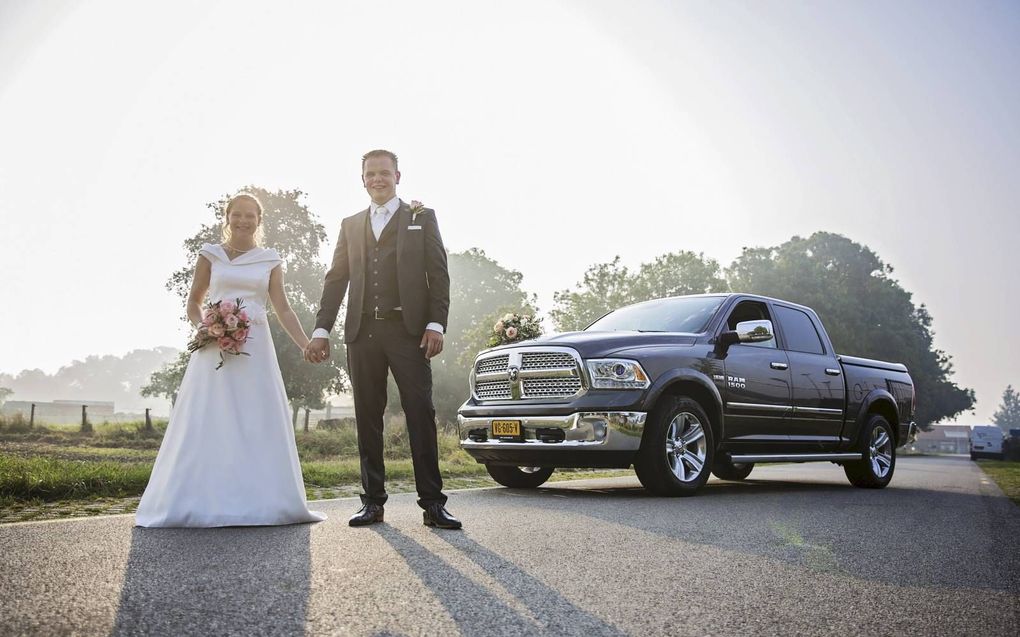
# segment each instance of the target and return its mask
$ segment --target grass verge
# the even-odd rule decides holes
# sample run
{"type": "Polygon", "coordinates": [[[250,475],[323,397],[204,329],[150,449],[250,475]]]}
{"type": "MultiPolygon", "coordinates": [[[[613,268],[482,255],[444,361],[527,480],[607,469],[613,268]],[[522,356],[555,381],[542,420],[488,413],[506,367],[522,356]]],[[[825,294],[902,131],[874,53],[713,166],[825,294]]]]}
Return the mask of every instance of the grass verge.
{"type": "Polygon", "coordinates": [[[38,499],[48,501],[67,499],[79,499],[97,496],[122,497],[139,494],[143,491],[151,471],[152,463],[127,463],[108,461],[84,461],[45,457],[17,457],[0,455],[0,498],[12,498],[22,500],[38,499]]]}
{"type": "Polygon", "coordinates": [[[985,459],[980,459],[976,461],[981,469],[994,480],[999,487],[1015,504],[1020,505],[1020,461],[1005,461],[985,459]]]}

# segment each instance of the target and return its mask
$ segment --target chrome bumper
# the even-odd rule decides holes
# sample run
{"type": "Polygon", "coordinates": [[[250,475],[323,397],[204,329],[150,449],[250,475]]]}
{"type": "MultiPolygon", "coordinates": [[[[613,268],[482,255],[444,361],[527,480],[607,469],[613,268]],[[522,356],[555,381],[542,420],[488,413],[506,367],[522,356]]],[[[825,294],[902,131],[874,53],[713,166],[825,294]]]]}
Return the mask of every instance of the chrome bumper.
{"type": "Polygon", "coordinates": [[[460,444],[465,450],[522,450],[565,449],[578,450],[587,449],[603,451],[633,451],[639,449],[647,412],[577,412],[566,416],[526,416],[470,417],[458,416],[460,444]],[[493,420],[520,420],[524,439],[520,441],[497,440],[491,437],[491,424],[493,420]],[[538,439],[537,431],[552,429],[562,430],[563,440],[558,442],[549,442],[538,439]],[[478,440],[481,431],[486,432],[487,440],[478,440]]]}

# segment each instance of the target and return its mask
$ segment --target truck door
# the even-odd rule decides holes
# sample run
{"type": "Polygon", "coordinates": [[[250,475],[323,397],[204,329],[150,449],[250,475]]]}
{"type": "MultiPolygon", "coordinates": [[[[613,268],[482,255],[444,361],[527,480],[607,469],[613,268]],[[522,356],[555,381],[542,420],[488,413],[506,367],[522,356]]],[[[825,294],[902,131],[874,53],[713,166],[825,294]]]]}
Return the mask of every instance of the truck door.
{"type": "MultiPolygon", "coordinates": [[[[783,430],[784,415],[791,409],[791,394],[789,364],[785,350],[778,348],[775,338],[761,343],[739,343],[728,346],[724,360],[725,377],[717,380],[724,399],[724,409],[726,421],[726,439],[731,442],[777,443],[786,445],[788,438],[783,430]]],[[[753,320],[771,320],[768,306],[761,301],[740,301],[734,308],[720,330],[733,330],[739,322],[753,320]]]]}
{"type": "Polygon", "coordinates": [[[845,384],[840,363],[833,352],[827,351],[811,316],[802,310],[772,303],[782,336],[782,344],[788,356],[791,374],[793,411],[787,414],[785,429],[793,441],[816,447],[826,447],[839,443],[844,416],[845,402],[845,384]]]}

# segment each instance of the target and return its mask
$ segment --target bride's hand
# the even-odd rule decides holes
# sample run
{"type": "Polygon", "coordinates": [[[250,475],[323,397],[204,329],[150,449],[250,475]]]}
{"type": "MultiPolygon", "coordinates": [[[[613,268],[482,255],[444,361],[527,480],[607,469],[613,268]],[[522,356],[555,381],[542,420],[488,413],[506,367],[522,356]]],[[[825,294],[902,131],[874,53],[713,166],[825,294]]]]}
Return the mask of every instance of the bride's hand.
{"type": "Polygon", "coordinates": [[[327,360],[330,356],[330,351],[329,340],[324,338],[313,338],[309,343],[304,350],[304,357],[306,361],[313,363],[319,363],[327,360]]]}

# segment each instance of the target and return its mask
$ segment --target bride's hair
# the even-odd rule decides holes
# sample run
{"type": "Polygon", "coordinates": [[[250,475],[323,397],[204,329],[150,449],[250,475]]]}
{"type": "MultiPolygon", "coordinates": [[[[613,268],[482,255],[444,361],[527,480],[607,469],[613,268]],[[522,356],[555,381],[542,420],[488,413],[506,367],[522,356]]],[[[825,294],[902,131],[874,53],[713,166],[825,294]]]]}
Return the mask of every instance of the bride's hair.
{"type": "Polygon", "coordinates": [[[257,245],[261,246],[264,238],[263,222],[263,206],[257,196],[249,192],[242,191],[232,196],[228,201],[225,208],[222,235],[224,242],[229,242],[231,235],[231,231],[229,225],[229,215],[234,204],[243,199],[253,202],[257,208],[258,212],[258,226],[254,234],[254,240],[257,245]]]}

